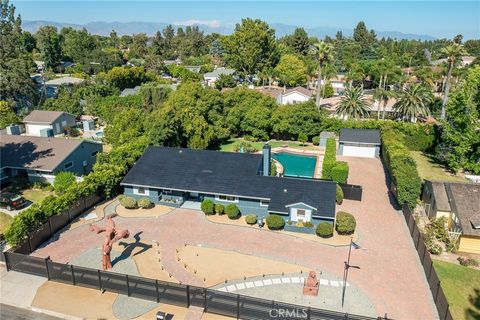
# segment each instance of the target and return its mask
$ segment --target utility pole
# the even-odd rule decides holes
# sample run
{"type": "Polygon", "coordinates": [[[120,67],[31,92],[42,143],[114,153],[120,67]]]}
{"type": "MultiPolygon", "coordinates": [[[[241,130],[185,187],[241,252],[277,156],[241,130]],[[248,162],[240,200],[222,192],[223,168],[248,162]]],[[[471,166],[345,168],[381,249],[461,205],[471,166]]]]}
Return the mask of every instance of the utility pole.
{"type": "Polygon", "coordinates": [[[344,266],[343,281],[342,300],[342,309],[344,305],[346,287],[346,283],[348,279],[348,276],[349,268],[353,268],[360,269],[360,268],[361,267],[357,266],[350,265],[351,249],[352,249],[353,241],[351,237],[350,241],[349,250],[347,261],[344,261],[344,266]]]}

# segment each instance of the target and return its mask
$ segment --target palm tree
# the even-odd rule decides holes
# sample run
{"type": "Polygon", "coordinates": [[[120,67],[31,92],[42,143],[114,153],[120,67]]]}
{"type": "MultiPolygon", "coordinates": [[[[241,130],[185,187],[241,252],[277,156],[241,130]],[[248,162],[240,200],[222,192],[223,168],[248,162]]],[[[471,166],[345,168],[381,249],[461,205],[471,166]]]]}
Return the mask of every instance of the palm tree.
{"type": "Polygon", "coordinates": [[[383,108],[382,120],[386,119],[385,118],[386,106],[390,97],[390,92],[382,88],[376,88],[373,95],[374,102],[378,102],[377,109],[377,119],[380,119],[380,107],[383,102],[383,108]]]}
{"type": "Polygon", "coordinates": [[[448,96],[450,88],[450,82],[453,68],[459,61],[461,56],[467,54],[462,44],[454,43],[446,47],[441,52],[447,56],[448,67],[448,71],[446,80],[444,96],[442,104],[441,115],[441,120],[445,119],[445,108],[448,101],[448,96]]]}
{"type": "Polygon", "coordinates": [[[363,118],[368,114],[369,110],[368,101],[363,95],[362,89],[359,87],[355,87],[351,89],[347,89],[342,97],[340,102],[337,108],[335,113],[340,116],[346,119],[350,117],[357,119],[363,118]]]}
{"type": "Polygon", "coordinates": [[[417,83],[406,86],[401,92],[399,92],[397,100],[393,107],[395,111],[411,121],[415,123],[418,116],[430,116],[430,111],[429,106],[433,101],[434,97],[430,89],[422,85],[417,83]]]}
{"type": "Polygon", "coordinates": [[[320,108],[321,102],[321,96],[320,92],[321,88],[322,73],[322,69],[325,63],[333,60],[333,49],[332,45],[322,41],[315,44],[315,54],[317,59],[319,63],[317,80],[316,101],[317,108],[320,108]]]}

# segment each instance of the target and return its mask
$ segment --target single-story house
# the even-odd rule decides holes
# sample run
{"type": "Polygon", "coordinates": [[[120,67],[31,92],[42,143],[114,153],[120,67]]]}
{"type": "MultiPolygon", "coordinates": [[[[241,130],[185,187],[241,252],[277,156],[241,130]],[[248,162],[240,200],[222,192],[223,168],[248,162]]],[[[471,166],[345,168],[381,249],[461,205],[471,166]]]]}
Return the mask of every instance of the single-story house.
{"type": "Polygon", "coordinates": [[[135,95],[139,93],[141,87],[139,86],[137,86],[133,88],[126,88],[120,93],[120,97],[124,97],[132,95],[135,95]]]}
{"type": "Polygon", "coordinates": [[[201,66],[185,66],[186,69],[190,71],[195,73],[199,73],[201,69],[201,66]]]}
{"type": "MultiPolygon", "coordinates": [[[[346,88],[345,85],[345,75],[343,74],[338,74],[326,81],[326,83],[331,85],[334,91],[334,95],[342,95],[346,88]]],[[[321,80],[321,86],[323,86],[325,82],[323,81],[325,80],[321,80]]],[[[317,82],[315,80],[315,86],[317,82]]]]}
{"type": "Polygon", "coordinates": [[[59,87],[64,86],[72,86],[81,84],[85,80],[83,79],[74,77],[66,76],[67,77],[62,77],[53,79],[45,82],[45,85],[48,97],[55,97],[58,93],[58,91],[59,87]]]}
{"type": "Polygon", "coordinates": [[[468,183],[457,183],[434,181],[426,180],[424,186],[422,194],[422,199],[425,204],[425,210],[430,219],[442,217],[447,217],[447,228],[451,236],[458,236],[459,245],[458,250],[462,252],[480,254],[480,184],[468,183]]]}
{"type": "Polygon", "coordinates": [[[97,153],[102,152],[102,144],[96,143],[91,141],[75,139],[7,135],[2,137],[0,144],[1,159],[0,160],[0,180],[2,184],[12,179],[24,178],[34,182],[39,181],[48,182],[52,183],[56,174],[63,171],[68,171],[72,172],[79,177],[90,172],[96,160],[97,153]]]}
{"type": "Polygon", "coordinates": [[[335,198],[336,184],[330,181],[284,177],[270,177],[271,153],[270,145],[265,145],[262,154],[234,153],[203,150],[163,147],[149,147],[124,178],[121,184],[124,188],[124,194],[138,199],[146,196],[154,203],[167,205],[180,206],[187,200],[200,202],[204,199],[210,199],[216,203],[227,205],[232,203],[237,205],[242,215],[252,213],[257,215],[260,219],[266,217],[270,213],[281,215],[285,220],[295,222],[300,221],[316,223],[323,221],[334,223],[335,219],[335,198]]]}
{"type": "Polygon", "coordinates": [[[220,67],[211,72],[205,73],[204,76],[204,81],[205,79],[207,85],[211,87],[215,87],[215,82],[219,79],[221,75],[231,75],[235,74],[236,70],[223,67],[220,67]]]}
{"type": "Polygon", "coordinates": [[[284,105],[290,104],[301,103],[306,102],[310,100],[313,94],[313,91],[298,86],[298,87],[293,88],[285,91],[285,92],[280,94],[277,98],[277,103],[284,105]]]}
{"type": "Polygon", "coordinates": [[[47,136],[63,134],[65,127],[72,127],[76,126],[75,116],[66,112],[58,111],[34,110],[22,120],[25,125],[26,135],[33,136],[47,136]]]}
{"type": "Polygon", "coordinates": [[[380,147],[381,146],[380,131],[375,129],[348,129],[344,128],[340,130],[338,155],[347,156],[372,158],[379,157],[380,147]]]}

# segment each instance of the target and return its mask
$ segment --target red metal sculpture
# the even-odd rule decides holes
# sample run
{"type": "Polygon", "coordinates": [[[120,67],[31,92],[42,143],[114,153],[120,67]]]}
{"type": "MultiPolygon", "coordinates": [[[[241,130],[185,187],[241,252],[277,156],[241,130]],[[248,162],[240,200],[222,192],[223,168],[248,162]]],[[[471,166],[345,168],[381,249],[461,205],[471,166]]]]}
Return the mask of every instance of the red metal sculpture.
{"type": "Polygon", "coordinates": [[[315,271],[310,271],[308,276],[305,280],[304,282],[303,293],[305,295],[317,296],[318,294],[319,282],[316,275],[315,271]]]}
{"type": "Polygon", "coordinates": [[[111,259],[110,254],[112,249],[113,243],[120,239],[129,237],[129,230],[117,230],[115,224],[113,220],[115,214],[111,214],[107,216],[107,226],[103,228],[98,226],[90,225],[90,231],[96,232],[97,234],[105,232],[104,242],[102,246],[102,264],[103,270],[111,269],[112,267],[111,259]]]}

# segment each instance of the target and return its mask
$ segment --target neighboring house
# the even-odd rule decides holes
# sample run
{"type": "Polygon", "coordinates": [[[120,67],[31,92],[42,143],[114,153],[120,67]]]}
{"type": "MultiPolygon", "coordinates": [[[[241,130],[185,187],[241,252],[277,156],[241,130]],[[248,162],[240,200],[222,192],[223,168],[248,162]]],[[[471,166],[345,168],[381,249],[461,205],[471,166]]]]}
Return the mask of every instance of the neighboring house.
{"type": "Polygon", "coordinates": [[[12,179],[26,178],[32,182],[40,181],[53,183],[55,174],[64,171],[69,171],[74,173],[78,177],[89,173],[96,160],[97,153],[102,152],[102,145],[91,141],[74,139],[22,136],[14,135],[7,135],[2,137],[0,144],[1,159],[0,160],[0,179],[2,184],[12,179]]]}
{"type": "Polygon", "coordinates": [[[25,126],[26,135],[33,136],[49,136],[63,134],[65,127],[72,127],[76,126],[75,116],[66,112],[56,111],[34,110],[22,120],[25,126]]]}
{"type": "Polygon", "coordinates": [[[373,129],[344,129],[346,128],[340,130],[339,141],[339,145],[338,154],[344,156],[364,157],[371,158],[379,157],[380,147],[381,146],[380,131],[373,129]]]}
{"type": "Polygon", "coordinates": [[[181,59],[177,58],[176,60],[164,60],[163,62],[165,66],[176,64],[174,65],[180,65],[182,63],[181,59]]]}
{"type": "MultiPolygon", "coordinates": [[[[472,63],[475,59],[477,57],[473,56],[462,56],[459,61],[459,67],[463,67],[462,68],[466,67],[472,63]]],[[[446,58],[442,58],[444,59],[440,59],[432,61],[431,62],[432,65],[437,66],[446,63],[448,63],[448,59],[446,58]]]]}
{"type": "Polygon", "coordinates": [[[302,87],[297,87],[290,89],[285,91],[285,92],[280,94],[277,98],[277,103],[284,105],[291,104],[301,103],[306,102],[310,100],[313,94],[313,91],[307,89],[302,87]]]}
{"type": "Polygon", "coordinates": [[[263,149],[263,154],[234,153],[202,150],[162,147],[149,147],[121,182],[125,195],[132,196],[136,198],[148,197],[152,202],[176,206],[182,205],[186,200],[200,201],[206,198],[225,205],[232,203],[238,206],[242,215],[253,213],[261,219],[270,213],[281,215],[285,220],[295,222],[300,221],[316,223],[323,221],[334,223],[335,217],[335,198],[336,184],[330,181],[319,180],[269,176],[271,160],[271,148],[267,144],[263,149]]]}
{"type": "Polygon", "coordinates": [[[423,188],[422,199],[425,203],[425,210],[430,219],[435,218],[446,217],[447,223],[446,227],[452,237],[458,237],[458,251],[477,254],[480,254],[480,184],[442,182],[426,180],[423,188]]]}
{"type": "Polygon", "coordinates": [[[137,86],[133,88],[127,88],[125,89],[120,93],[120,97],[124,97],[132,95],[135,95],[139,93],[141,87],[139,86],[137,86]]]}
{"type": "Polygon", "coordinates": [[[201,69],[201,66],[185,66],[186,69],[190,71],[195,73],[199,73],[201,69]]]}
{"type": "MultiPolygon", "coordinates": [[[[337,74],[336,76],[332,77],[329,80],[325,81],[331,85],[334,91],[334,95],[342,95],[346,88],[345,87],[345,75],[341,74],[337,74]]],[[[321,86],[325,85],[324,84],[324,82],[322,79],[321,81],[321,86]]],[[[317,83],[315,80],[315,84],[317,83]]]]}
{"type": "Polygon", "coordinates": [[[270,86],[261,86],[263,87],[258,87],[254,88],[254,90],[264,95],[269,96],[276,100],[276,102],[278,98],[283,92],[283,88],[275,86],[276,87],[270,86]]]}
{"type": "Polygon", "coordinates": [[[68,77],[62,77],[50,80],[45,82],[45,87],[47,92],[47,96],[49,97],[53,97],[57,95],[59,87],[64,86],[72,86],[80,84],[85,81],[84,80],[84,79],[72,77],[66,76],[68,77]]]}
{"type": "Polygon", "coordinates": [[[236,70],[222,67],[214,70],[215,71],[209,72],[204,74],[204,81],[205,79],[207,85],[211,87],[215,87],[215,82],[219,79],[221,75],[231,75],[235,74],[236,70]]]}

